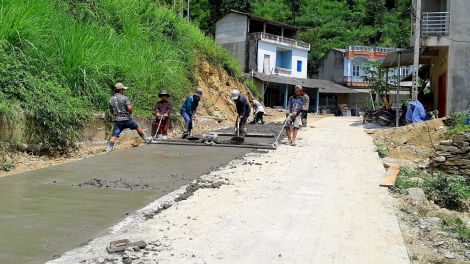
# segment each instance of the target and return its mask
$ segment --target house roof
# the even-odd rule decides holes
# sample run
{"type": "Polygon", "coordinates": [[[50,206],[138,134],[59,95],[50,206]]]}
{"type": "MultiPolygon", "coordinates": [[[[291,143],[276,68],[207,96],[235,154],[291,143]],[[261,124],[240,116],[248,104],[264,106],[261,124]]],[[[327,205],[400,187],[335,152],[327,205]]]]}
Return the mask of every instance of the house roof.
{"type": "Polygon", "coordinates": [[[235,10],[230,10],[230,12],[228,12],[222,15],[218,20],[219,20],[223,17],[232,12],[240,14],[245,15],[254,20],[265,22],[270,24],[286,28],[297,31],[298,30],[301,28],[294,26],[288,24],[273,20],[267,19],[262,17],[256,16],[252,14],[242,12],[235,10]]]}
{"type": "Polygon", "coordinates": [[[252,74],[256,78],[262,81],[273,83],[277,83],[293,85],[300,85],[307,88],[320,88],[319,91],[321,93],[349,94],[357,93],[357,91],[345,87],[328,80],[316,79],[307,79],[291,77],[281,76],[272,74],[271,76],[266,74],[256,72],[252,74]]]}
{"type": "MultiPolygon", "coordinates": [[[[406,66],[413,65],[414,57],[414,49],[411,48],[399,51],[389,52],[383,62],[379,67],[380,68],[393,68],[398,67],[398,56],[400,53],[400,66],[406,66]]],[[[431,64],[431,60],[428,56],[424,56],[420,55],[419,62],[419,64],[431,64]]]]}

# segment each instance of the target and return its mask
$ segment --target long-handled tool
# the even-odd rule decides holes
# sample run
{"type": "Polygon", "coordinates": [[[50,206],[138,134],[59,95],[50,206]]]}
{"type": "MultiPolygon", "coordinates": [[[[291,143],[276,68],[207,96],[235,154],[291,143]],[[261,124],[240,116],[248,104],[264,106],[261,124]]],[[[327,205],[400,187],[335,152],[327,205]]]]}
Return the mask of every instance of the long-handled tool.
{"type": "Polygon", "coordinates": [[[240,142],[244,141],[244,137],[240,137],[240,128],[239,130],[240,119],[241,118],[237,117],[237,136],[230,139],[233,141],[237,141],[240,142]]]}
{"type": "Polygon", "coordinates": [[[157,128],[156,133],[157,136],[158,134],[158,132],[162,121],[163,117],[160,117],[160,121],[157,128]]]}
{"type": "Polygon", "coordinates": [[[194,126],[191,130],[190,135],[187,139],[190,140],[197,140],[200,138],[198,137],[193,136],[193,131],[195,128],[196,120],[194,120],[194,126]]]}
{"type": "Polygon", "coordinates": [[[286,119],[277,137],[275,141],[274,146],[277,146],[278,144],[278,140],[280,136],[280,135],[284,129],[288,121],[292,115],[293,114],[289,114],[286,118],[286,119]]]}

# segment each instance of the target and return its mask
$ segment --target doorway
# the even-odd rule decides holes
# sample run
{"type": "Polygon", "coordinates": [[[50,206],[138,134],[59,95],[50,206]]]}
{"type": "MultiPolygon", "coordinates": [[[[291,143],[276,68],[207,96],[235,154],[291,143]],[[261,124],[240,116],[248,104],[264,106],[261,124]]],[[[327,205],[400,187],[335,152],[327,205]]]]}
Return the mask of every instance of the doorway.
{"type": "Polygon", "coordinates": [[[270,55],[265,54],[264,56],[263,65],[263,72],[264,74],[268,74],[268,76],[271,72],[269,68],[270,68],[270,55]]]}
{"type": "Polygon", "coordinates": [[[437,105],[437,109],[439,112],[439,116],[440,118],[445,116],[446,112],[446,95],[447,77],[447,72],[442,73],[438,78],[438,94],[437,105]]]}

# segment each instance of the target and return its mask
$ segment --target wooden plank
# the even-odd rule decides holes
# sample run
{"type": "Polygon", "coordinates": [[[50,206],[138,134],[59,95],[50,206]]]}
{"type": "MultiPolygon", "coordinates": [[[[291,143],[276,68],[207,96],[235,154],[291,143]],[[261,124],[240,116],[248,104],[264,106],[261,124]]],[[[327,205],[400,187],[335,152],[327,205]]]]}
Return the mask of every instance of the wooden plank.
{"type": "Polygon", "coordinates": [[[389,167],[386,174],[382,180],[379,186],[382,187],[393,187],[395,184],[396,179],[399,172],[400,171],[399,166],[395,165],[393,165],[389,167]]]}

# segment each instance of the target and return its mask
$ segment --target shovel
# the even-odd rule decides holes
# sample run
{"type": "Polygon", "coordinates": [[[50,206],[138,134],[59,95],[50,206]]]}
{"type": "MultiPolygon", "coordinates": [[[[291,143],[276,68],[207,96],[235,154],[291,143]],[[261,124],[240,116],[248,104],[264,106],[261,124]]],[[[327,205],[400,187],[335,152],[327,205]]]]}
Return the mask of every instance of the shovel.
{"type": "Polygon", "coordinates": [[[240,137],[239,121],[238,123],[239,119],[239,117],[237,117],[237,137],[235,137],[231,138],[231,141],[243,142],[244,141],[244,137],[240,137]]]}
{"type": "Polygon", "coordinates": [[[278,145],[278,141],[280,136],[284,129],[287,123],[287,122],[290,118],[292,114],[289,114],[286,118],[286,119],[276,139],[274,144],[272,145],[276,146],[278,145]]]}
{"type": "Polygon", "coordinates": [[[158,132],[163,118],[162,116],[160,119],[160,121],[157,128],[156,133],[157,136],[158,134],[158,132]]]}
{"type": "MultiPolygon", "coordinates": [[[[186,139],[191,140],[197,140],[200,138],[198,137],[193,136],[193,131],[195,128],[195,124],[194,127],[191,131],[191,132],[190,136],[186,139]]],[[[194,120],[194,125],[196,122],[195,121],[197,120],[194,120]]]]}

